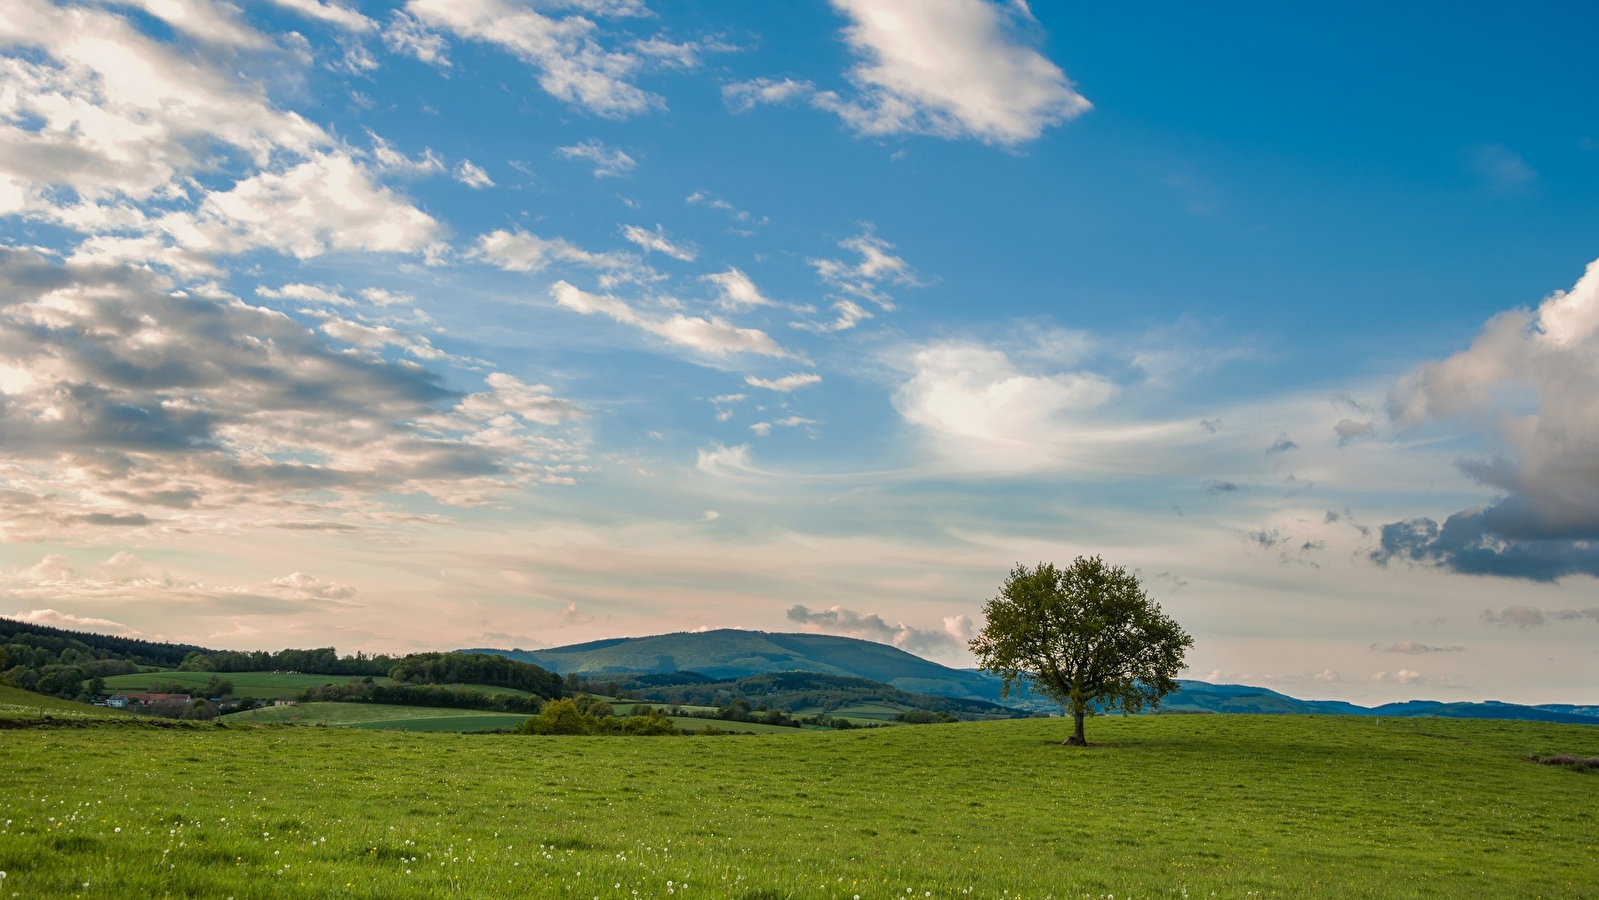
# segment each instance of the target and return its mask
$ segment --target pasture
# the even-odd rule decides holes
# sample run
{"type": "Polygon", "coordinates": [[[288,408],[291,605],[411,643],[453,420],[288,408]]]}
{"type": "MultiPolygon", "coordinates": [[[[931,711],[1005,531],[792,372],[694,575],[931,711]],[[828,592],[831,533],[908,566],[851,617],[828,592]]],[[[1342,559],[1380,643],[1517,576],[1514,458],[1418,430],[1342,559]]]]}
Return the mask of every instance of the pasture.
{"type": "Polygon", "coordinates": [[[252,724],[260,725],[287,724],[421,731],[448,731],[471,732],[513,728],[526,719],[527,715],[460,709],[415,707],[359,703],[318,702],[286,706],[268,707],[234,713],[223,718],[229,725],[252,724]]]}
{"type": "MultiPolygon", "coordinates": [[[[249,672],[222,673],[163,670],[108,677],[104,680],[108,691],[148,691],[152,686],[176,683],[187,688],[204,687],[213,676],[232,682],[234,686],[233,695],[240,698],[261,699],[293,699],[309,688],[332,684],[344,684],[351,680],[349,676],[269,672],[249,672]]],[[[527,696],[528,692],[509,687],[485,685],[463,685],[490,694],[511,694],[527,696]]],[[[392,684],[388,676],[373,677],[375,684],[392,684]]]]}
{"type": "Polygon", "coordinates": [[[6,731],[0,741],[0,867],[5,897],[430,898],[843,898],[1242,898],[1599,897],[1599,776],[1531,763],[1527,753],[1599,755],[1599,728],[1496,721],[1167,715],[1092,720],[1089,749],[1062,748],[1066,722],[1040,719],[729,737],[547,737],[208,725],[179,729],[121,726],[6,731]]]}

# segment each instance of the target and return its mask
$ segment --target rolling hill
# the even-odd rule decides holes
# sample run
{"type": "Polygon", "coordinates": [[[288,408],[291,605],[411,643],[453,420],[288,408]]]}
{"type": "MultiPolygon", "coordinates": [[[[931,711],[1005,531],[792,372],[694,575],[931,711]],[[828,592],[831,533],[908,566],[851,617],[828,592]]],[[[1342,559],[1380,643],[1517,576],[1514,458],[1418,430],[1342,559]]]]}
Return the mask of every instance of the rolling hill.
{"type": "MultiPolygon", "coordinates": [[[[562,673],[575,672],[594,681],[607,674],[661,675],[687,671],[719,679],[736,679],[756,675],[799,671],[867,679],[908,692],[999,703],[1030,711],[1057,712],[1056,704],[1035,695],[1000,699],[1000,679],[980,672],[950,668],[884,644],[841,636],[720,629],[629,638],[615,638],[533,651],[480,648],[464,652],[495,653],[562,673]]],[[[1342,701],[1302,700],[1262,687],[1181,680],[1181,690],[1162,701],[1161,712],[1188,713],[1299,714],[1507,719],[1599,725],[1599,707],[1563,705],[1530,706],[1493,701],[1449,703],[1423,700],[1366,707],[1342,701]]]]}

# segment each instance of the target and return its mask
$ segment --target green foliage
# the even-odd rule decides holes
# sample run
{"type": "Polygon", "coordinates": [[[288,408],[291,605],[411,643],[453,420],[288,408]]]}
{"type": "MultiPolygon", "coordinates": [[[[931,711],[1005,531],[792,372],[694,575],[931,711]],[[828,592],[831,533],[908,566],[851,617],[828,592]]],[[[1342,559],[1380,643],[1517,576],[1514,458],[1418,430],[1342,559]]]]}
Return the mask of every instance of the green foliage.
{"type": "Polygon", "coordinates": [[[519,734],[554,735],[585,735],[594,733],[595,723],[594,719],[584,714],[572,699],[559,699],[545,705],[540,715],[530,718],[514,730],[519,734]]]}
{"type": "Polygon", "coordinates": [[[672,721],[657,710],[649,710],[645,714],[622,717],[615,716],[610,704],[583,696],[575,700],[569,698],[552,701],[546,705],[540,715],[527,720],[514,730],[519,734],[546,735],[607,735],[662,736],[682,734],[672,721]],[[582,700],[592,701],[585,705],[582,700]]]}
{"type": "Polygon", "coordinates": [[[546,698],[562,697],[562,681],[558,675],[538,666],[491,654],[473,653],[421,653],[408,655],[387,673],[393,681],[434,684],[475,684],[504,686],[527,691],[546,698]]]}
{"type": "Polygon", "coordinates": [[[997,596],[984,606],[986,625],[970,645],[984,670],[1002,677],[1006,694],[1022,681],[1054,699],[1073,714],[1076,730],[1069,743],[1084,744],[1083,719],[1102,707],[1133,714],[1179,688],[1176,679],[1193,639],[1146,594],[1135,577],[1119,566],[1108,566],[1097,556],[1079,557],[1065,570],[1043,562],[1033,569],[1018,565],[1010,574],[997,596]]]}
{"type": "Polygon", "coordinates": [[[1599,807],[1599,776],[1530,762],[1526,754],[1599,756],[1599,728],[1437,719],[1395,727],[1356,717],[1160,716],[1099,722],[1094,753],[1067,753],[1047,745],[1056,722],[1024,720],[718,740],[553,739],[310,728],[84,728],[0,733],[8,825],[0,842],[6,897],[234,897],[238,900],[418,900],[443,897],[640,898],[725,900],[769,896],[822,900],[1073,898],[1378,898],[1599,897],[1599,857],[1592,853],[1599,807]]]}
{"type": "Polygon", "coordinates": [[[349,683],[315,686],[305,689],[299,697],[300,702],[342,702],[467,709],[503,712],[537,713],[544,707],[544,701],[536,695],[526,696],[508,693],[491,693],[458,685],[453,686],[401,684],[377,684],[353,680],[349,683]]]}
{"type": "Polygon", "coordinates": [[[802,710],[817,710],[828,713],[865,703],[879,703],[897,707],[896,712],[909,708],[940,712],[966,719],[1012,717],[1025,714],[987,701],[914,694],[882,683],[854,677],[799,671],[763,674],[733,679],[714,679],[691,672],[620,676],[617,681],[623,692],[635,698],[682,706],[728,705],[739,699],[794,714],[802,710]]]}
{"type": "Polygon", "coordinates": [[[188,653],[177,668],[179,671],[208,672],[216,671],[216,665],[209,654],[199,651],[188,653]]]}

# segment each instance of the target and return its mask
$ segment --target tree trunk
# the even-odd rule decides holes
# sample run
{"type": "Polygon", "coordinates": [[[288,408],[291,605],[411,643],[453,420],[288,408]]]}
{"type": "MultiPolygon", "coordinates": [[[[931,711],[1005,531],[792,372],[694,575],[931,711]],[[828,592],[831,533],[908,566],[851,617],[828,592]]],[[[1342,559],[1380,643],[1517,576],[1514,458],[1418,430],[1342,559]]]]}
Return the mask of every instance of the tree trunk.
{"type": "Polygon", "coordinates": [[[1086,746],[1086,740],[1084,734],[1084,728],[1085,712],[1081,708],[1073,710],[1074,726],[1074,735],[1064,743],[1069,746],[1086,746]]]}

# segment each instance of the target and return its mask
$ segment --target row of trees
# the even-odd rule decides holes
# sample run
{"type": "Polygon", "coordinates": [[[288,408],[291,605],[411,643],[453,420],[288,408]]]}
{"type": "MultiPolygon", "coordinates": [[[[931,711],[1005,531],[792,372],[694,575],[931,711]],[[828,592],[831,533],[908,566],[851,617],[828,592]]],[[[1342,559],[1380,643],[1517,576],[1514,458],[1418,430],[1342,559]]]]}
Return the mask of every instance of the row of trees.
{"type": "Polygon", "coordinates": [[[308,688],[299,695],[300,702],[348,702],[482,710],[486,711],[531,714],[540,712],[545,705],[543,698],[536,695],[526,696],[509,693],[491,693],[459,685],[417,684],[377,684],[367,681],[353,681],[347,684],[333,684],[308,688]]]}

